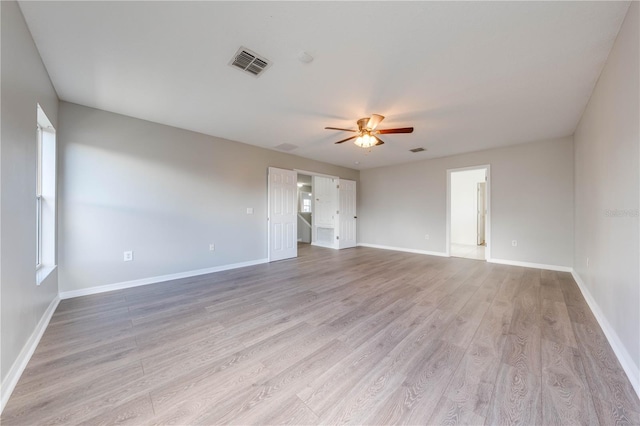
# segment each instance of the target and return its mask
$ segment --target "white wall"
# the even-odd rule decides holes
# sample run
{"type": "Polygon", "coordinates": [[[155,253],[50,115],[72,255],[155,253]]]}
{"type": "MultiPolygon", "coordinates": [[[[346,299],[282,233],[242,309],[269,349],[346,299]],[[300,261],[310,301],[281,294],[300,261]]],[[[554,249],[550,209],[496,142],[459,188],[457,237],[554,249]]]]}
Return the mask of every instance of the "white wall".
{"type": "Polygon", "coordinates": [[[263,259],[267,258],[267,167],[296,168],[358,180],[360,172],[299,157],[68,103],[61,101],[58,133],[60,166],[59,185],[59,257],[60,291],[64,292],[263,259]],[[123,262],[124,250],[134,250],[134,262],[123,262]],[[254,208],[254,215],[245,214],[248,207],[254,208]],[[209,252],[209,243],[215,243],[215,252],[209,252]]]}
{"type": "Polygon", "coordinates": [[[57,120],[58,99],[18,6],[15,1],[1,1],[0,5],[1,15],[1,110],[0,180],[1,184],[0,208],[1,222],[0,228],[1,330],[1,361],[0,365],[3,402],[7,389],[7,381],[14,380],[15,365],[19,364],[18,356],[26,346],[49,305],[58,295],[57,272],[52,273],[40,286],[36,286],[36,226],[36,205],[35,201],[36,175],[36,139],[37,105],[39,103],[55,127],[57,120]]]}
{"type": "Polygon", "coordinates": [[[630,376],[638,392],[640,353],[640,251],[639,247],[640,231],[638,214],[640,193],[639,155],[640,121],[639,19],[640,9],[638,2],[632,2],[619,34],[575,133],[575,250],[574,269],[624,347],[628,361],[635,370],[630,376]],[[591,261],[587,267],[587,257],[591,261]]]}
{"type": "Polygon", "coordinates": [[[491,164],[491,258],[569,267],[573,260],[573,143],[571,137],[566,137],[496,149],[361,171],[360,175],[359,242],[384,246],[444,253],[446,249],[446,170],[478,165],[491,164]],[[518,239],[518,247],[512,247],[510,242],[518,239]],[[429,234],[430,240],[425,240],[425,234],[429,234]]]}
{"type": "Polygon", "coordinates": [[[486,170],[481,170],[473,170],[454,172],[451,175],[451,242],[454,244],[477,245],[477,183],[485,181],[486,170]]]}

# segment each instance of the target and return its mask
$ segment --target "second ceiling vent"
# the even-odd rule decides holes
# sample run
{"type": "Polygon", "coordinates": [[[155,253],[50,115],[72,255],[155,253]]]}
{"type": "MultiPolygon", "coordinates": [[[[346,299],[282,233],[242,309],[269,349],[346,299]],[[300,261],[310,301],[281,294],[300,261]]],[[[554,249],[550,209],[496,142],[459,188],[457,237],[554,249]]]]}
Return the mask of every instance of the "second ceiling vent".
{"type": "Polygon", "coordinates": [[[240,47],[232,59],[229,64],[242,70],[256,77],[262,74],[271,64],[269,60],[244,47],[240,47]]]}

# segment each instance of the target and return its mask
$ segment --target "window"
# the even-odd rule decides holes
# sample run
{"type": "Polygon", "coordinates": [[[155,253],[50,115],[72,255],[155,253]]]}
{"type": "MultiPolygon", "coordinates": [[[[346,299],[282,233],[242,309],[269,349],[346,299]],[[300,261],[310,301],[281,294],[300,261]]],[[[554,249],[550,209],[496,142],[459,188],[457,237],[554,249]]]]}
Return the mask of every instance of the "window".
{"type": "Polygon", "coordinates": [[[42,264],[42,143],[43,129],[38,122],[37,129],[37,148],[36,171],[36,250],[36,267],[40,267],[42,264]]]}
{"type": "Polygon", "coordinates": [[[39,104],[37,110],[36,145],[35,167],[36,175],[35,201],[36,213],[35,233],[36,237],[35,245],[36,253],[36,283],[40,285],[55,268],[56,260],[55,246],[56,202],[56,134],[53,126],[39,104]]]}
{"type": "Polygon", "coordinates": [[[311,200],[309,199],[303,199],[302,213],[303,212],[311,212],[311,200]]]}

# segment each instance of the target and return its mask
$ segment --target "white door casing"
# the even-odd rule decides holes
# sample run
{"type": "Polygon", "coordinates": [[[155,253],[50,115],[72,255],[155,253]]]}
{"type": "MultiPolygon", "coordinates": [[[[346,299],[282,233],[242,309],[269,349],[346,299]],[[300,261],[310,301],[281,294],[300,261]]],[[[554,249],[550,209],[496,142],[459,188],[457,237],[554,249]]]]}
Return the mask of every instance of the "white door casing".
{"type": "Polygon", "coordinates": [[[338,222],[339,220],[338,247],[341,249],[355,247],[357,243],[356,239],[357,235],[356,191],[356,182],[351,180],[339,179],[339,207],[338,222]]]}
{"type": "Polygon", "coordinates": [[[486,182],[481,182],[477,184],[477,244],[481,245],[485,243],[485,228],[486,206],[486,182]]]}
{"type": "Polygon", "coordinates": [[[269,167],[268,173],[268,261],[275,261],[297,257],[297,172],[290,170],[269,167]]]}

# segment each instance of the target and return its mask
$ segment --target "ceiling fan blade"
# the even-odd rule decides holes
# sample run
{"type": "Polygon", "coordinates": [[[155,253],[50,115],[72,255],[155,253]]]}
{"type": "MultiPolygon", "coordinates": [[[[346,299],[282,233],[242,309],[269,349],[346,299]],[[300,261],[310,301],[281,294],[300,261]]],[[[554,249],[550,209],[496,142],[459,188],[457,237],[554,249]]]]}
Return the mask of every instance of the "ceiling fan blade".
{"type": "Polygon", "coordinates": [[[346,131],[353,132],[357,132],[357,130],[349,129],[340,128],[334,127],[325,127],[325,129],[334,130],[346,131]]]}
{"type": "Polygon", "coordinates": [[[370,130],[374,130],[377,126],[385,117],[381,115],[377,114],[372,114],[367,124],[366,128],[370,130]]]}
{"type": "Polygon", "coordinates": [[[337,142],[334,143],[336,144],[340,144],[344,142],[349,141],[349,140],[357,138],[359,136],[356,136],[358,135],[354,136],[341,140],[337,142]]]}
{"type": "Polygon", "coordinates": [[[405,128],[381,129],[376,131],[377,134],[384,134],[403,133],[412,133],[414,129],[413,127],[407,127],[405,128]]]}
{"type": "Polygon", "coordinates": [[[373,146],[378,146],[383,144],[386,143],[377,137],[375,135],[374,137],[377,141],[377,143],[373,146]]]}

